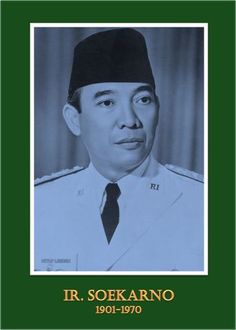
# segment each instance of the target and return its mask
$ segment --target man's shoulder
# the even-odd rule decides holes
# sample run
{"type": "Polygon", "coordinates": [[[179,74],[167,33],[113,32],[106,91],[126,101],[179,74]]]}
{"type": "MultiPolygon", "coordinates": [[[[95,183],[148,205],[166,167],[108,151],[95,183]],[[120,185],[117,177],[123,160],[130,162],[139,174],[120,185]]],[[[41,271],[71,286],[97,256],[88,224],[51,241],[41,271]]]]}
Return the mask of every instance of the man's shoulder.
{"type": "Polygon", "coordinates": [[[35,187],[42,186],[48,183],[55,182],[53,181],[61,182],[61,179],[70,179],[70,176],[77,173],[82,171],[85,170],[85,167],[76,166],[71,169],[65,169],[58,172],[52,173],[53,174],[42,176],[44,177],[36,178],[34,181],[34,185],[35,187]]]}
{"type": "Polygon", "coordinates": [[[34,180],[34,187],[37,189],[45,189],[50,187],[51,186],[59,185],[69,183],[69,182],[74,180],[75,175],[82,175],[85,173],[86,167],[76,166],[71,169],[67,169],[56,172],[49,175],[45,175],[42,177],[38,178],[34,180]]]}
{"type": "Polygon", "coordinates": [[[166,174],[169,179],[167,181],[169,185],[169,188],[172,189],[171,187],[173,186],[177,187],[177,189],[183,193],[185,201],[191,201],[191,203],[194,199],[197,205],[197,201],[202,201],[204,194],[204,182],[203,177],[202,175],[184,168],[178,166],[167,164],[165,166],[165,170],[166,174]]]}
{"type": "Polygon", "coordinates": [[[185,221],[184,218],[189,223],[198,223],[201,225],[203,217],[204,197],[204,190],[203,177],[199,174],[195,172],[176,166],[167,164],[164,168],[165,172],[163,176],[166,189],[164,193],[168,191],[170,195],[174,192],[178,197],[175,202],[175,210],[177,218],[185,221]]]}
{"type": "Polygon", "coordinates": [[[34,181],[35,191],[35,197],[42,199],[49,198],[50,200],[56,199],[61,195],[65,196],[76,188],[76,185],[81,184],[84,180],[87,168],[77,166],[71,169],[68,169],[53,173],[51,175],[47,175],[37,179],[34,181]]]}
{"type": "Polygon", "coordinates": [[[198,186],[202,186],[204,182],[204,178],[203,175],[198,173],[181,167],[174,165],[170,164],[166,164],[165,167],[168,171],[170,173],[177,179],[182,182],[188,184],[190,184],[198,186]]]}
{"type": "Polygon", "coordinates": [[[165,169],[167,181],[168,186],[170,190],[177,189],[182,195],[181,199],[179,200],[179,204],[183,209],[188,208],[199,210],[202,210],[204,197],[204,191],[203,176],[195,172],[174,165],[166,164],[165,169]]]}

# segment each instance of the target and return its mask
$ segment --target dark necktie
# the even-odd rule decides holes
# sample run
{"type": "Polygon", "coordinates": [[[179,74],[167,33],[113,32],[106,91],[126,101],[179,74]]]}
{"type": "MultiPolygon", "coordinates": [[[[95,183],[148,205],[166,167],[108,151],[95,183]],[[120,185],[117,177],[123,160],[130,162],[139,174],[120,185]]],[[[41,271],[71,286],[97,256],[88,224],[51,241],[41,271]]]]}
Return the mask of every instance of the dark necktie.
{"type": "Polygon", "coordinates": [[[117,201],[120,195],[120,190],[118,185],[114,183],[110,183],[105,187],[106,193],[106,202],[103,209],[101,216],[104,228],[107,238],[108,243],[110,243],[112,237],[119,222],[119,206],[117,201]]]}

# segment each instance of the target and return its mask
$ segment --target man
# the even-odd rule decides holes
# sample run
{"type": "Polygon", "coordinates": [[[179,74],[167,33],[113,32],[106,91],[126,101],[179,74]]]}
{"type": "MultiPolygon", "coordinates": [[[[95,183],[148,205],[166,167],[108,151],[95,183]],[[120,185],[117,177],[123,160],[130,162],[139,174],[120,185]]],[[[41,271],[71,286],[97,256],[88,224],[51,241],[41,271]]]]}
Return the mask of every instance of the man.
{"type": "Polygon", "coordinates": [[[137,30],[124,28],[111,30],[94,34],[78,44],[75,50],[69,90],[68,101],[63,110],[63,116],[71,132],[77,136],[81,136],[90,156],[91,163],[87,169],[75,169],[37,180],[35,192],[35,269],[39,271],[51,270],[72,271],[200,271],[204,270],[203,259],[203,186],[197,174],[171,166],[167,167],[162,166],[152,157],[151,152],[158,122],[159,102],[155,90],[155,84],[143,36],[137,30]]]}

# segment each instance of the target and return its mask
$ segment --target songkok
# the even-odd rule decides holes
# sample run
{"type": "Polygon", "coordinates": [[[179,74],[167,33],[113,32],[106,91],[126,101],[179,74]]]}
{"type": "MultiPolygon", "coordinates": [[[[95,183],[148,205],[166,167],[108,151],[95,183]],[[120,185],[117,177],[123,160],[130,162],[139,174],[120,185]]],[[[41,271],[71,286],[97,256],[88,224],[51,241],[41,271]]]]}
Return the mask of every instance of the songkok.
{"type": "Polygon", "coordinates": [[[76,89],[90,84],[106,82],[141,82],[150,84],[155,90],[155,84],[150,63],[149,60],[145,40],[142,34],[135,30],[130,28],[124,28],[120,29],[115,29],[97,33],[92,35],[85,39],[76,46],[74,50],[74,56],[68,95],[69,100],[71,98],[76,89]]]}

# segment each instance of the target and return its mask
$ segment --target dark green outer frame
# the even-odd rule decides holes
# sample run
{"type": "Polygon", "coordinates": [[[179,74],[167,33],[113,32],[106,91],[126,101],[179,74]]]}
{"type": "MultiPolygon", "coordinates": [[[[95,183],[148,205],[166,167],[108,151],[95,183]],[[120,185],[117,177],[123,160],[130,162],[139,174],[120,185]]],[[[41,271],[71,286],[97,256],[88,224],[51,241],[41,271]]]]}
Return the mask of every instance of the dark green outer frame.
{"type": "Polygon", "coordinates": [[[235,32],[234,28],[235,12],[235,2],[175,2],[73,2],[34,2],[2,2],[2,9],[2,236],[2,329],[39,328],[51,329],[88,328],[133,328],[186,329],[201,328],[234,329],[235,292],[234,275],[235,270],[234,235],[234,169],[235,157],[234,129],[235,121],[234,114],[235,32]],[[29,69],[30,51],[29,22],[199,22],[208,23],[209,39],[209,276],[29,276],[29,256],[30,190],[30,137],[29,133],[30,113],[30,74],[29,69]],[[64,288],[78,288],[83,295],[90,289],[125,288],[129,289],[152,288],[171,288],[177,296],[173,302],[150,302],[140,303],[144,311],[141,315],[95,315],[95,302],[63,303],[63,292],[64,288]]]}

